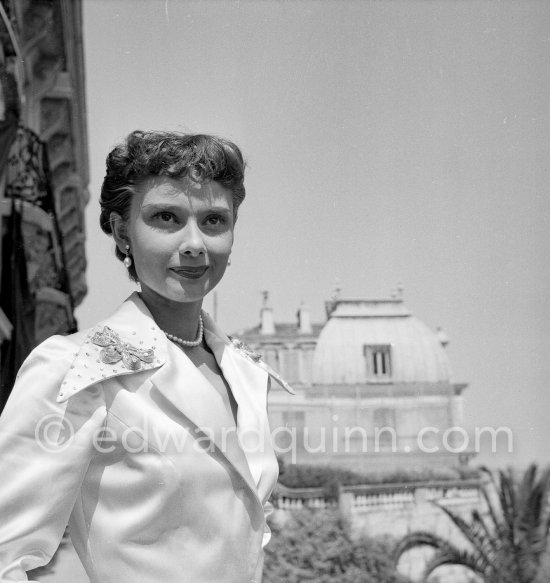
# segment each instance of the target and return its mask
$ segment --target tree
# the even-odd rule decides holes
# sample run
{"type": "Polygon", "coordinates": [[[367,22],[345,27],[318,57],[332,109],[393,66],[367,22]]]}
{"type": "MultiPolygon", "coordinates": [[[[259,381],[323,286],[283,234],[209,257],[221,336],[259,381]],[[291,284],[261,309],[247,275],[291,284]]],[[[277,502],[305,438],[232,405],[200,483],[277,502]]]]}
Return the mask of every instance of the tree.
{"type": "Polygon", "coordinates": [[[483,471],[487,478],[481,489],[482,496],[486,506],[486,512],[473,511],[469,522],[440,504],[436,504],[456,526],[468,543],[464,548],[430,532],[418,531],[405,536],[396,549],[396,564],[402,554],[413,547],[427,545],[436,549],[433,557],[425,567],[424,582],[441,565],[462,565],[481,577],[485,583],[542,583],[547,580],[550,521],[550,467],[539,473],[536,464],[531,464],[520,479],[512,469],[493,473],[484,467],[483,471]]]}
{"type": "Polygon", "coordinates": [[[272,521],[273,538],[266,548],[266,555],[263,582],[268,583],[306,583],[407,583],[409,580],[397,574],[392,563],[392,555],[393,545],[388,540],[364,538],[352,541],[346,523],[337,512],[317,510],[303,510],[295,512],[282,523],[272,521]]]}

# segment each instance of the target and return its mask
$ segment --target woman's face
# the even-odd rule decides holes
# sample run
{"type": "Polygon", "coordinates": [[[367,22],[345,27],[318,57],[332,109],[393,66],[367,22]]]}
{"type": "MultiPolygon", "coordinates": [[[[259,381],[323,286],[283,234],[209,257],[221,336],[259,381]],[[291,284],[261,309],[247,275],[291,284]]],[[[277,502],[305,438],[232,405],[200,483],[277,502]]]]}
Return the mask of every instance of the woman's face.
{"type": "Polygon", "coordinates": [[[214,181],[196,182],[186,177],[182,179],[156,176],[147,179],[139,186],[132,200],[130,216],[126,232],[131,248],[131,252],[143,295],[153,301],[155,296],[177,302],[200,302],[220,281],[225,271],[233,242],[233,228],[234,224],[232,195],[230,191],[214,181]]]}

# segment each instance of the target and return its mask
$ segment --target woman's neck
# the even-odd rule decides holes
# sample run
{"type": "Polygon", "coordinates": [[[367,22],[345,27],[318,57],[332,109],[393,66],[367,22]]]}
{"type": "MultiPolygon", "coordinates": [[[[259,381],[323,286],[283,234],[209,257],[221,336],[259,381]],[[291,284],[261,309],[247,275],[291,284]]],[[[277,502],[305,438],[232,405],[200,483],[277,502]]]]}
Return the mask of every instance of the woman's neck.
{"type": "Polygon", "coordinates": [[[159,327],[163,331],[176,336],[184,340],[194,340],[197,336],[199,325],[199,319],[202,305],[202,301],[192,302],[176,302],[155,294],[146,293],[142,290],[139,295],[151,313],[156,323],[159,327]]]}

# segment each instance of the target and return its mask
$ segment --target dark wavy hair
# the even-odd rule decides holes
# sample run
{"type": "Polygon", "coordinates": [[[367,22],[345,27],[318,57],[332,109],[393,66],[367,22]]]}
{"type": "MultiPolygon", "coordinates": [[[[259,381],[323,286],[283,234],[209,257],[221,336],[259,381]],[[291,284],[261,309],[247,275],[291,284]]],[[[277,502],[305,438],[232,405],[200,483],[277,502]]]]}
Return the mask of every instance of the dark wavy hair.
{"type": "MultiPolygon", "coordinates": [[[[172,178],[183,178],[187,176],[198,182],[213,180],[232,192],[234,217],[236,221],[238,208],[245,198],[244,175],[245,163],[240,149],[233,142],[211,135],[138,130],[131,133],[108,154],[106,162],[106,173],[101,189],[100,206],[101,204],[100,225],[105,233],[112,235],[110,216],[112,212],[116,212],[126,221],[129,217],[131,200],[140,184],[150,176],[166,176],[172,178]]],[[[137,281],[137,274],[133,264],[128,270],[131,279],[137,281]]],[[[115,251],[117,257],[122,261],[125,256],[116,246],[115,251]]]]}

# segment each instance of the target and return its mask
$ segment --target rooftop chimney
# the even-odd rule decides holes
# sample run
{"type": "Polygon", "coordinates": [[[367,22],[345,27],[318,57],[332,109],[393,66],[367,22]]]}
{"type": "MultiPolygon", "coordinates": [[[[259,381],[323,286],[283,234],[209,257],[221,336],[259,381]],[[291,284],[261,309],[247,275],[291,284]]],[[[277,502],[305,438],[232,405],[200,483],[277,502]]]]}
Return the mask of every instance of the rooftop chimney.
{"type": "Polygon", "coordinates": [[[275,328],[274,323],[273,312],[271,308],[268,304],[269,292],[267,291],[263,291],[263,304],[260,313],[260,334],[265,335],[271,335],[275,334],[275,328]]]}
{"type": "Polygon", "coordinates": [[[342,287],[341,286],[340,279],[336,277],[334,288],[330,300],[325,302],[326,315],[328,319],[334,310],[341,296],[342,287]]]}

